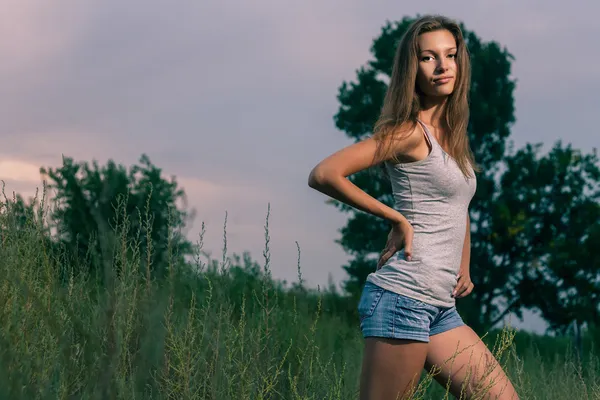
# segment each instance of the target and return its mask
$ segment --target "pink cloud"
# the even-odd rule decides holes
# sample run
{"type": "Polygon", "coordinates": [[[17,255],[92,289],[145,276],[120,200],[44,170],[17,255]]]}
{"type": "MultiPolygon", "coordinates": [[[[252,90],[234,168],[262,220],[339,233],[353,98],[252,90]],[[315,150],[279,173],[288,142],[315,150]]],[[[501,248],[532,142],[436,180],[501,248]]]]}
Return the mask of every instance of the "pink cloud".
{"type": "Polygon", "coordinates": [[[29,162],[15,159],[4,159],[0,161],[0,179],[18,181],[30,183],[37,183],[41,182],[41,177],[39,171],[39,166],[29,162]]]}

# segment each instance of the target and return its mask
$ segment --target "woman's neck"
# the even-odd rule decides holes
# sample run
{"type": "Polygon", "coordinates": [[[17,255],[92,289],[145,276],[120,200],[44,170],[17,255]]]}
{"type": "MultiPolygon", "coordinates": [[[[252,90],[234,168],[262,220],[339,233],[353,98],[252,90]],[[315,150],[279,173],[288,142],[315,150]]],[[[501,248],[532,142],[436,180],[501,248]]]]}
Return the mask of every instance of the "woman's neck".
{"type": "Polygon", "coordinates": [[[426,124],[436,128],[441,128],[445,125],[445,121],[444,114],[446,103],[447,98],[426,98],[424,102],[425,103],[419,114],[419,119],[426,124]]]}

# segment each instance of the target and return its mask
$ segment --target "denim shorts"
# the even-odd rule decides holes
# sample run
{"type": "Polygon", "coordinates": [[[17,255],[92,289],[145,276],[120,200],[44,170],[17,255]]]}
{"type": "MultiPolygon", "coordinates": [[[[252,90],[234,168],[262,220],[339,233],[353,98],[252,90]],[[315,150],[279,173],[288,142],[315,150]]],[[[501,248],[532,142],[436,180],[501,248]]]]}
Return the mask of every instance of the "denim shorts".
{"type": "Polygon", "coordinates": [[[408,297],[389,291],[367,281],[364,287],[358,305],[358,311],[360,322],[360,328],[364,337],[378,337],[415,340],[429,343],[429,337],[449,330],[464,325],[463,321],[455,307],[445,308],[436,307],[408,297]]]}

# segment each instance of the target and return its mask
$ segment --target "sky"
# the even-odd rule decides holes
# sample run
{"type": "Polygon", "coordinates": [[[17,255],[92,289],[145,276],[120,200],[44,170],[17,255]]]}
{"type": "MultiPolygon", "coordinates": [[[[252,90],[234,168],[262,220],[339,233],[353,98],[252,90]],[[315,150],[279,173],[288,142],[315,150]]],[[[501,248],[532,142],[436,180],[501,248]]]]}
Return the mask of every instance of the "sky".
{"type": "MultiPolygon", "coordinates": [[[[142,3],[108,0],[98,1],[56,0],[51,2],[3,0],[0,15],[0,178],[6,182],[6,190],[32,195],[41,184],[39,167],[60,167],[63,155],[82,161],[114,161],[129,166],[135,164],[143,153],[169,177],[175,175],[197,215],[187,234],[195,241],[203,221],[205,225],[204,248],[217,260],[222,255],[225,215],[228,254],[248,251],[255,260],[263,262],[267,210],[270,205],[269,230],[272,275],[279,280],[297,281],[298,242],[302,277],[310,287],[347,279],[342,266],[349,258],[335,241],[348,216],[325,203],[325,196],[307,187],[308,172],[322,159],[352,142],[335,127],[333,117],[339,107],[336,96],[343,81],[355,81],[356,70],[372,58],[369,49],[385,22],[419,14],[440,13],[463,22],[484,41],[496,41],[516,57],[512,69],[518,85],[515,92],[516,120],[510,137],[518,148],[527,143],[543,142],[546,149],[559,139],[587,153],[600,145],[598,104],[600,52],[596,51],[600,28],[597,17],[600,7],[596,1],[440,1],[418,2],[338,0],[307,0],[300,2],[265,0],[184,0],[176,2],[149,0],[142,3]]],[[[537,332],[542,328],[539,320],[529,315],[524,327],[537,332]]]]}

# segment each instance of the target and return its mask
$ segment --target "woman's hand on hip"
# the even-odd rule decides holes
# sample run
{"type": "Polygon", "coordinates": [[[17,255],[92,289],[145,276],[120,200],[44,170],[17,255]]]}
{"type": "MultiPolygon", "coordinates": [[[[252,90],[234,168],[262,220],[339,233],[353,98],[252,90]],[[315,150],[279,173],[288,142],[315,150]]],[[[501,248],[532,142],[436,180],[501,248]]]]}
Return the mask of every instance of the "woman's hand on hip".
{"type": "Polygon", "coordinates": [[[393,224],[388,236],[386,245],[380,255],[377,266],[377,271],[383,265],[398,251],[404,248],[405,259],[410,262],[412,258],[412,245],[414,233],[414,230],[412,226],[406,219],[402,219],[401,221],[393,224]]]}
{"type": "Polygon", "coordinates": [[[458,281],[457,279],[457,284],[451,296],[455,298],[460,298],[464,297],[468,295],[472,292],[474,288],[474,284],[471,280],[469,271],[462,271],[457,275],[458,281]]]}

